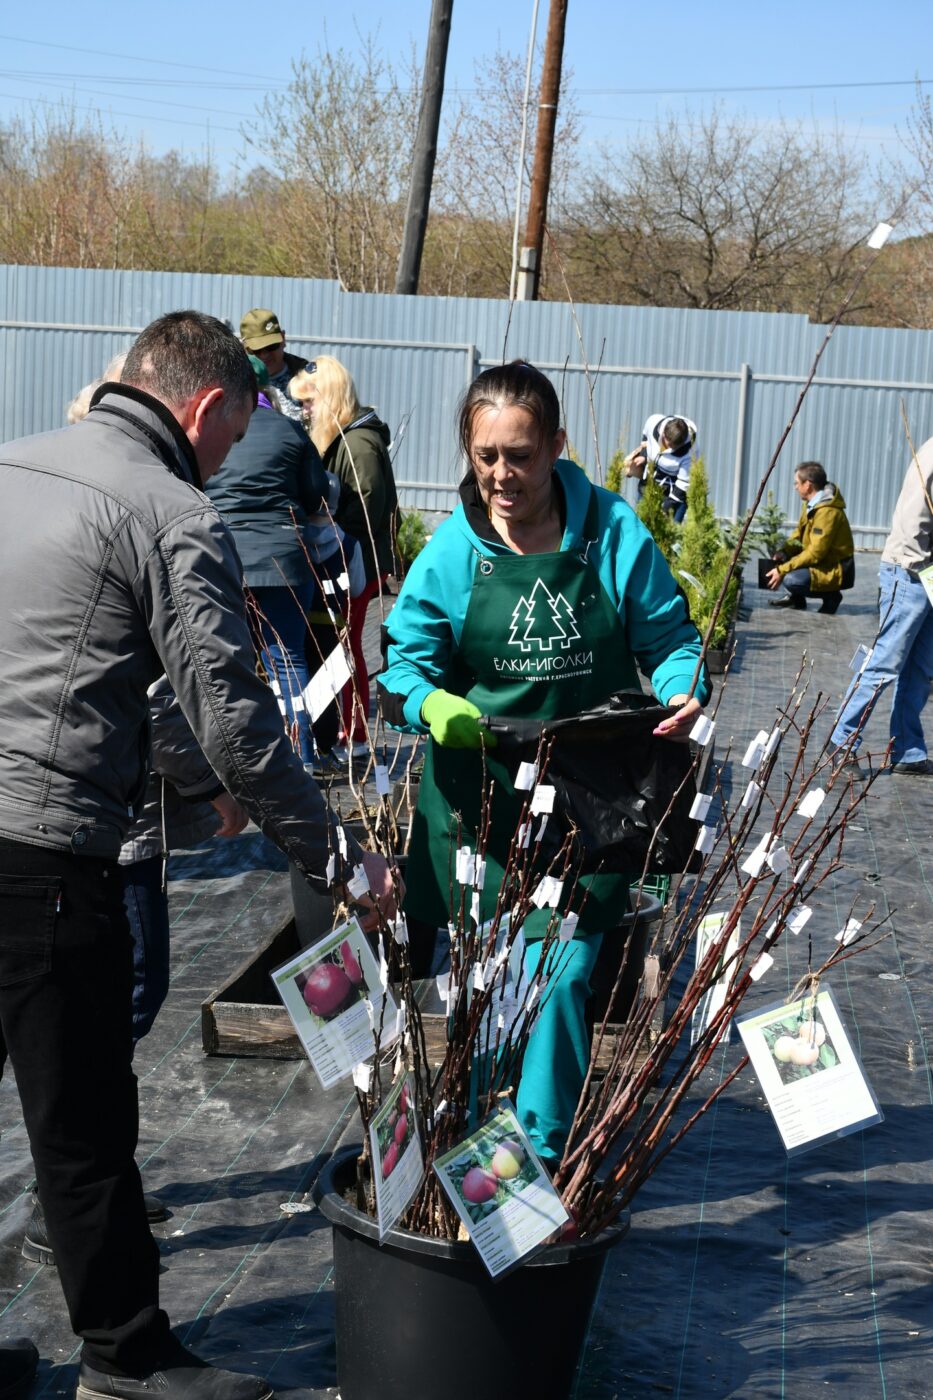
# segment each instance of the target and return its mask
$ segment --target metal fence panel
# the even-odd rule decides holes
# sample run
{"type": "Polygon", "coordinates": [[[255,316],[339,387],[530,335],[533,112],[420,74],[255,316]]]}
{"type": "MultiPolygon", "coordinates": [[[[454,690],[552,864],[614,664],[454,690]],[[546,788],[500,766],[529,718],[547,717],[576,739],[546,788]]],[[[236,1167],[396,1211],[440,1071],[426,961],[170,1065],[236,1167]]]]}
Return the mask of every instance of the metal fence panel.
{"type": "MultiPolygon", "coordinates": [[[[799,316],[645,308],[537,303],[345,293],[336,283],[286,278],[0,266],[0,442],[61,425],[66,403],[150,320],[168,310],[195,305],[237,325],[245,309],[266,305],[277,311],[292,349],[307,356],[332,352],[352,369],[362,400],[375,406],[395,434],[407,422],[395,459],[403,504],[431,509],[450,508],[459,471],[453,424],[457,400],[475,373],[485,365],[520,356],[547,367],[561,393],[571,444],[594,480],[605,471],[616,448],[634,446],[649,412],[682,412],[695,419],[717,509],[723,516],[744,513],[826,331],[799,316]]],[[[791,469],[800,459],[819,459],[847,497],[857,544],[878,547],[888,527],[908,458],[899,406],[903,399],[917,446],[933,429],[933,332],[841,326],[823,358],[819,376],[785,448],[772,488],[789,519],[798,514],[791,469]]]]}

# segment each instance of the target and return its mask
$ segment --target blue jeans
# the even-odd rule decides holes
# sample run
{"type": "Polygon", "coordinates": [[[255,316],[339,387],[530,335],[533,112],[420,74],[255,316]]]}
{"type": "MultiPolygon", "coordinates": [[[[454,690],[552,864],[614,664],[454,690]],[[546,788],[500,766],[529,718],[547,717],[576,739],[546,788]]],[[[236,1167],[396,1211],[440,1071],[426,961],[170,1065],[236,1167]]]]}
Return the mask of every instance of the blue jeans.
{"type": "MultiPolygon", "coordinates": [[[[868,666],[853,683],[840,711],[831,739],[835,745],[844,745],[871,711],[882,690],[893,683],[894,691],[889,732],[893,741],[891,761],[912,763],[924,760],[928,753],[919,717],[929,696],[933,668],[933,608],[922,585],[916,577],[901,567],[881,562],[879,575],[881,623],[868,666]]],[[[861,742],[861,735],[853,747],[861,742]]]]}
{"type": "Polygon", "coordinates": [[[119,867],[123,885],[123,899],[133,938],[134,977],[132,998],[133,1012],[133,1040],[135,1044],[148,1033],[168,993],[169,985],[170,937],[167,895],[162,884],[162,856],[156,856],[119,867]]]}
{"type": "Polygon", "coordinates": [[[294,702],[309,683],[309,670],[304,648],[307,632],[306,613],[313,602],[314,582],[310,577],[306,582],[289,587],[256,587],[251,590],[260,610],[260,622],[264,643],[285,704],[290,730],[297,724],[298,750],[303,763],[311,763],[314,750],[308,714],[302,707],[296,712],[294,702]]]}

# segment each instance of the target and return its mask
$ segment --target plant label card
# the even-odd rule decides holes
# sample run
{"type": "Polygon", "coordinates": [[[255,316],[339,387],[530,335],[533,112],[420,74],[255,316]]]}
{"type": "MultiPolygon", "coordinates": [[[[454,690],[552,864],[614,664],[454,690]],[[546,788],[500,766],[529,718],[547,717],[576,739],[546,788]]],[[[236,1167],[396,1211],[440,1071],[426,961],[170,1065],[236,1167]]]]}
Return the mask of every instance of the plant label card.
{"type": "Polygon", "coordinates": [[[829,1140],[846,1135],[883,1121],[883,1116],[843,1024],[833,991],[824,988],[814,996],[745,1013],[734,1018],[788,1154],[795,1155],[829,1140]]]}
{"type": "Polygon", "coordinates": [[[374,1056],[374,1030],[383,1024],[382,1049],[393,1041],[398,1009],[391,993],[381,988],[378,960],[356,920],[352,919],[272,972],[273,982],[313,1067],[325,1089],[351,1074],[355,1065],[374,1056]]]}
{"type": "Polygon", "coordinates": [[[509,1103],[503,1100],[500,1107],[474,1132],[434,1162],[434,1169],[490,1275],[495,1278],[511,1270],[571,1219],[509,1103]]]}
{"type": "Polygon", "coordinates": [[[424,1176],[424,1156],[416,1119],[413,1077],[408,1073],[397,1081],[370,1122],[369,1133],[380,1242],[402,1216],[413,1198],[424,1176]]]}
{"type": "MultiPolygon", "coordinates": [[[[739,920],[717,958],[714,974],[715,978],[698,1002],[691,1019],[690,1045],[696,1045],[709,1025],[722,1008],[730,982],[736,970],[734,959],[741,937],[741,921],[739,920]]],[[[702,918],[698,929],[696,943],[695,965],[698,969],[706,958],[710,949],[719,939],[728,916],[728,913],[713,913],[702,918]]],[[[724,1029],[718,1039],[718,1043],[728,1044],[731,1037],[731,1021],[727,1021],[724,1029]]]]}
{"type": "Polygon", "coordinates": [[[326,658],[311,678],[303,692],[304,705],[312,722],[317,720],[341,692],[346,684],[351,678],[350,660],[342,644],[338,644],[326,658]]]}

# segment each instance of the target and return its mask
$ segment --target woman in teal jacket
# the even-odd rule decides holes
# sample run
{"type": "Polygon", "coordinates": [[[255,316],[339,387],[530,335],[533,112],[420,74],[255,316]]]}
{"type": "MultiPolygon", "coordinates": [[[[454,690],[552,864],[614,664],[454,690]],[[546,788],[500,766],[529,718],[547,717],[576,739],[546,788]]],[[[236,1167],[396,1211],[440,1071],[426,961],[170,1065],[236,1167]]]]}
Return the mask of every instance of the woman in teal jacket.
{"type": "MultiPolygon", "coordinates": [[[[665,739],[686,737],[710,691],[704,669],[691,695],[701,644],[682,595],[650,535],[619,496],[591,485],[581,469],[560,456],[566,441],[556,394],[546,376],[522,361],[481,373],[466,393],[460,412],[460,443],[468,465],[457,508],[414,562],[387,622],[387,668],[380,678],[383,715],[395,727],[430,735],[406,874],[406,912],[437,927],[449,919],[453,845],[476,843],[484,768],[496,783],[480,917],[491,918],[521,803],[508,768],[497,757],[479,718],[490,714],[546,720],[581,713],[619,690],[639,688],[637,666],[648,676],[659,701],[678,709],[654,731],[665,739]]],[[[590,1058],[585,1011],[590,976],[605,930],[618,926],[627,908],[627,877],[603,873],[584,877],[586,899],[569,952],[561,944],[560,971],[549,985],[525,1058],[516,1108],[541,1156],[560,1158],[590,1058]]],[[[529,976],[537,965],[550,910],[535,910],[524,922],[529,976]]]]}

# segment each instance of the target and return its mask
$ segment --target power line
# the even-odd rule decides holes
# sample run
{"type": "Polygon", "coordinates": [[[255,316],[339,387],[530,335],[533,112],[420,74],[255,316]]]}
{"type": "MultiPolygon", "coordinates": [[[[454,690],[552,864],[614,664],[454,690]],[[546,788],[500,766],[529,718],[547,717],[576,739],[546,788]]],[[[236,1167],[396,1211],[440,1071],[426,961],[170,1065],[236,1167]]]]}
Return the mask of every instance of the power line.
{"type": "Polygon", "coordinates": [[[698,87],[694,86],[677,88],[657,85],[647,88],[604,88],[596,89],[572,88],[574,94],[582,96],[647,96],[700,94],[704,95],[796,91],[812,91],[838,89],[856,89],[897,86],[929,86],[933,80],[907,79],[901,80],[846,81],[842,82],[732,86],[698,87]]]}
{"type": "MultiPolygon", "coordinates": [[[[219,109],[188,103],[150,97],[135,97],[127,92],[117,95],[125,100],[134,100],[138,102],[186,109],[243,120],[249,120],[256,116],[255,112],[247,114],[223,109],[219,109]]],[[[71,90],[82,94],[109,97],[113,94],[92,89],[86,89],[75,85],[71,90]]],[[[13,77],[19,79],[22,75],[0,71],[0,77],[13,77]]],[[[39,78],[25,78],[24,81],[44,81],[39,78]]],[[[34,100],[28,95],[24,95],[22,101],[34,100]]],[[[139,118],[143,118],[148,114],[136,114],[139,118]]]]}
{"type": "Polygon", "coordinates": [[[87,48],[22,38],[18,36],[0,35],[0,40],[40,47],[53,48],[64,51],[87,54],[99,57],[108,57],[137,62],[142,62],[203,72],[219,73],[229,76],[257,79],[264,82],[281,83],[281,78],[272,78],[258,74],[218,68],[213,65],[197,65],[170,60],[157,59],[147,56],[133,55],[91,48],[87,48]]]}
{"type": "MultiPolygon", "coordinates": [[[[174,117],[116,111],[111,109],[105,112],[98,106],[75,106],[68,109],[78,112],[90,113],[100,118],[118,116],[129,118],[137,122],[149,120],[150,121],[195,127],[209,134],[222,131],[242,136],[241,130],[211,123],[203,123],[174,117]]],[[[37,103],[53,107],[63,107],[62,99],[49,99],[36,96],[0,92],[0,98],[5,98],[24,103],[37,103]]]]}

